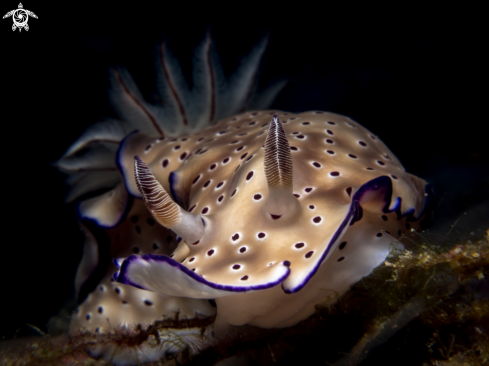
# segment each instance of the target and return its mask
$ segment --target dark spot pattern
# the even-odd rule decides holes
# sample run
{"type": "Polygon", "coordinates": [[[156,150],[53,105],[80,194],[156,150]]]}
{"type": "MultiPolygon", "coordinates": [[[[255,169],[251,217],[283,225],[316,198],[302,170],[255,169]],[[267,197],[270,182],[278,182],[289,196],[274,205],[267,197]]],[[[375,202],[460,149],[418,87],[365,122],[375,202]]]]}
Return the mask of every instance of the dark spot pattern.
{"type": "Polygon", "coordinates": [[[345,241],[343,242],[339,245],[339,249],[341,250],[344,249],[347,244],[347,242],[345,241]]]}
{"type": "Polygon", "coordinates": [[[300,243],[296,243],[295,246],[294,244],[295,248],[299,249],[304,247],[306,245],[302,242],[298,242],[300,243]]]}
{"type": "Polygon", "coordinates": [[[313,255],[314,251],[310,251],[305,254],[305,258],[309,258],[313,255]]]}

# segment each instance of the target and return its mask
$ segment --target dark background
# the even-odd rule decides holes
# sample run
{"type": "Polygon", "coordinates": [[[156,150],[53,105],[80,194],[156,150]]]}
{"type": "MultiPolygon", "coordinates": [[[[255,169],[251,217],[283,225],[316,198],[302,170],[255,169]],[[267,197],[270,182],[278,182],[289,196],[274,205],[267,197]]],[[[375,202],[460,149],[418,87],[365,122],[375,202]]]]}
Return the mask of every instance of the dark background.
{"type": "MultiPolygon", "coordinates": [[[[24,8],[33,11],[40,19],[29,19],[30,31],[11,31],[12,19],[0,20],[0,84],[2,171],[2,235],[0,257],[1,303],[0,339],[30,333],[25,324],[32,324],[45,331],[48,318],[56,314],[72,294],[74,276],[81,254],[83,238],[78,228],[72,206],[62,203],[68,187],[63,184],[63,176],[50,166],[90,124],[111,115],[106,96],[107,68],[115,63],[128,67],[145,95],[152,92],[152,53],[155,42],[166,37],[186,72],[190,74],[192,50],[210,27],[226,70],[231,73],[243,55],[268,31],[271,41],[263,64],[262,85],[280,78],[289,78],[289,83],[273,104],[273,108],[297,112],[316,109],[348,115],[378,135],[403,163],[408,171],[424,178],[433,185],[437,196],[437,229],[442,232],[468,209],[472,213],[465,230],[471,232],[486,219],[489,194],[489,157],[486,108],[487,102],[487,30],[477,18],[483,9],[474,8],[417,6],[407,1],[391,7],[348,4],[342,7],[319,3],[298,2],[289,7],[284,3],[192,1],[136,3],[127,7],[115,2],[52,3],[25,0],[24,8]]],[[[3,1],[0,6],[2,15],[17,7],[17,1],[3,1]]]]}

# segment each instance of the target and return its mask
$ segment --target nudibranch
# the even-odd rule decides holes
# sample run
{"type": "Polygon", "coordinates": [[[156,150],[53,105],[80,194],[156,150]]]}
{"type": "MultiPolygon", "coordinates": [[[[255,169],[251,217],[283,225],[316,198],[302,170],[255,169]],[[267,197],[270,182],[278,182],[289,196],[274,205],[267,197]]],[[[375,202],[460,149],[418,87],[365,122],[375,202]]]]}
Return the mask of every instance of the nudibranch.
{"type": "Polygon", "coordinates": [[[402,246],[397,239],[409,229],[417,229],[428,213],[430,189],[426,182],[406,172],[388,148],[375,136],[351,119],[333,113],[309,112],[298,114],[262,111],[245,113],[224,120],[195,134],[183,135],[177,139],[159,139],[140,133],[131,134],[123,143],[119,156],[120,166],[128,192],[135,197],[143,199],[156,222],[174,231],[181,240],[171,255],[146,254],[130,256],[121,262],[119,271],[114,276],[117,282],[166,295],[199,299],[215,299],[217,304],[216,326],[249,324],[266,328],[291,326],[314,313],[314,306],[333,294],[341,294],[383,262],[393,245],[402,246]]]}
{"type": "MultiPolygon", "coordinates": [[[[257,46],[229,81],[225,80],[207,36],[195,53],[195,71],[192,91],[184,82],[177,63],[164,45],[158,48],[156,75],[159,97],[164,103],[158,106],[145,101],[128,72],[119,68],[111,73],[111,96],[119,118],[94,125],[77,140],[58,163],[59,168],[70,174],[69,183],[73,186],[68,200],[80,199],[79,210],[81,220],[104,234],[97,239],[89,228],[82,226],[87,238],[75,283],[77,294],[90,276],[103,269],[102,281],[77,309],[71,321],[71,332],[82,330],[109,332],[116,327],[150,323],[179,312],[180,317],[215,316],[214,330],[224,335],[229,325],[252,325],[263,328],[290,327],[314,313],[316,304],[331,302],[382,263],[393,246],[402,247],[399,238],[427,225],[432,215],[432,190],[425,181],[406,172],[392,152],[372,133],[348,117],[317,111],[296,114],[279,111],[263,110],[284,84],[279,83],[265,90],[259,98],[254,94],[256,71],[265,46],[264,40],[257,46]],[[104,239],[114,263],[104,264],[102,259],[104,239]]],[[[156,360],[166,352],[174,352],[175,341],[155,350],[137,349],[138,362],[156,360]]],[[[196,352],[206,346],[197,342],[201,329],[187,330],[179,339],[196,352]]],[[[116,355],[114,361],[124,363],[133,356],[129,353],[116,355]]],[[[113,349],[98,349],[109,358],[113,349]]]]}

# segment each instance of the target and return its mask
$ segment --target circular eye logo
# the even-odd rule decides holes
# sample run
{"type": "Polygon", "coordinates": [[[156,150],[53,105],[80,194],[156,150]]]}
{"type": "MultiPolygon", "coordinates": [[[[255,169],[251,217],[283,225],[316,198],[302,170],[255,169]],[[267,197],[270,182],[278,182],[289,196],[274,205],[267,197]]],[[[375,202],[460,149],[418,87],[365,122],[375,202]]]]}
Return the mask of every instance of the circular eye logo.
{"type": "Polygon", "coordinates": [[[14,31],[18,28],[20,32],[21,31],[23,27],[27,32],[29,29],[29,27],[27,23],[30,16],[37,19],[39,17],[32,12],[23,8],[23,6],[20,2],[17,9],[13,10],[4,15],[3,18],[4,19],[8,17],[12,17],[13,19],[13,23],[12,30],[14,31]]]}

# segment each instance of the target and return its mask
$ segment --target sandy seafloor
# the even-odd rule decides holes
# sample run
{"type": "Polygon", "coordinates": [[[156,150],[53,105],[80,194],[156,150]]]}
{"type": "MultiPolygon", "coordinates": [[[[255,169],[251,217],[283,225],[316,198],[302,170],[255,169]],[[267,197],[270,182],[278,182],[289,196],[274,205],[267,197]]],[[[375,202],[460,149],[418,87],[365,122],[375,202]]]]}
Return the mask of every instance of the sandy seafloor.
{"type": "MultiPolygon", "coordinates": [[[[111,115],[105,92],[107,86],[106,69],[113,64],[125,65],[133,74],[143,92],[149,95],[152,90],[152,53],[154,42],[166,36],[189,77],[192,50],[209,26],[227,72],[231,72],[240,59],[261,36],[269,32],[270,44],[263,64],[262,85],[282,77],[290,80],[271,107],[292,112],[324,110],[349,116],[379,136],[411,173],[422,177],[433,185],[436,194],[435,231],[445,234],[461,215],[456,234],[461,238],[474,237],[489,225],[489,156],[486,111],[487,58],[484,51],[486,39],[477,18],[481,8],[420,6],[408,3],[387,7],[367,5],[333,6],[327,3],[318,5],[305,2],[275,5],[264,2],[219,3],[212,1],[151,2],[122,6],[114,2],[102,4],[90,1],[74,3],[23,3],[25,8],[34,12],[39,19],[29,19],[29,32],[11,31],[12,19],[0,21],[0,74],[3,180],[2,241],[0,275],[2,282],[0,336],[6,339],[33,333],[25,324],[31,324],[45,331],[47,322],[72,296],[74,274],[81,255],[83,237],[78,228],[72,206],[62,203],[67,189],[60,174],[50,166],[89,124],[111,115]]],[[[5,13],[17,7],[15,2],[3,2],[0,11],[5,13]]]]}

